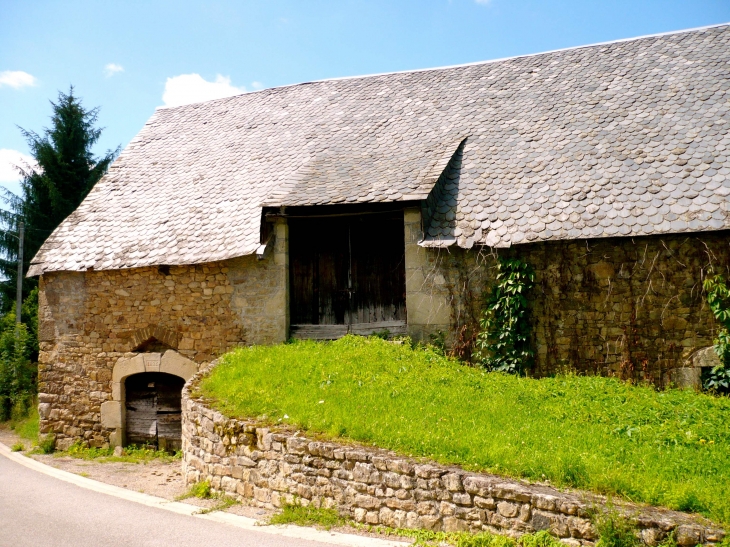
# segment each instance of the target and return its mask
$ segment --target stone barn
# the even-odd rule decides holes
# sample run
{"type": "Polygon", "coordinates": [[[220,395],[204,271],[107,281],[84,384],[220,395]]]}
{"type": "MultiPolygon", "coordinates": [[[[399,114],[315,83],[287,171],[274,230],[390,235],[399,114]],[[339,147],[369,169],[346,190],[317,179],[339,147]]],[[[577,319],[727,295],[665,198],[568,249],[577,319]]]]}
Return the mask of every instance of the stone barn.
{"type": "Polygon", "coordinates": [[[157,110],[79,207],[57,229],[34,258],[28,275],[40,277],[40,341],[39,398],[42,433],[54,432],[61,448],[79,439],[94,446],[135,442],[175,448],[180,441],[180,387],[201,365],[239,344],[274,344],[293,337],[330,338],[383,331],[426,339],[443,334],[455,351],[467,356],[498,255],[517,256],[535,266],[538,281],[530,296],[537,375],[563,370],[631,376],[660,384],[697,381],[700,367],[708,364],[716,325],[704,301],[701,282],[709,266],[726,273],[730,265],[730,26],[725,25],[455,67],[313,82],[271,89],[208,102],[157,110]]]}

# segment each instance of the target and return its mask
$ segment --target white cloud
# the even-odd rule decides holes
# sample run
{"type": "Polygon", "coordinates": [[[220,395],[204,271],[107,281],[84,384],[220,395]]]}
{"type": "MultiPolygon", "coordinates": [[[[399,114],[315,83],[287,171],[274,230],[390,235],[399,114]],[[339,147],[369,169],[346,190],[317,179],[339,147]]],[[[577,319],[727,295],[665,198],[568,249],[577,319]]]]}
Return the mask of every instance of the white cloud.
{"type": "Polygon", "coordinates": [[[217,75],[215,81],[211,82],[205,80],[199,74],[193,73],[167,78],[163,95],[164,106],[169,107],[232,96],[246,92],[246,88],[233,86],[229,77],[217,75]]]}
{"type": "Polygon", "coordinates": [[[19,166],[25,168],[29,165],[32,169],[36,164],[32,157],[15,150],[9,149],[0,149],[0,184],[11,183],[17,183],[22,177],[15,166],[19,166]]]}
{"type": "Polygon", "coordinates": [[[264,84],[261,82],[255,81],[251,83],[251,87],[255,90],[260,90],[264,88],[264,84]]]}
{"type": "Polygon", "coordinates": [[[0,87],[6,85],[18,89],[24,87],[37,85],[37,79],[29,73],[22,71],[4,71],[0,73],[0,87]]]}
{"type": "Polygon", "coordinates": [[[124,68],[120,65],[115,63],[108,63],[104,68],[104,72],[106,76],[106,77],[110,77],[116,74],[116,73],[123,72],[124,68]]]}

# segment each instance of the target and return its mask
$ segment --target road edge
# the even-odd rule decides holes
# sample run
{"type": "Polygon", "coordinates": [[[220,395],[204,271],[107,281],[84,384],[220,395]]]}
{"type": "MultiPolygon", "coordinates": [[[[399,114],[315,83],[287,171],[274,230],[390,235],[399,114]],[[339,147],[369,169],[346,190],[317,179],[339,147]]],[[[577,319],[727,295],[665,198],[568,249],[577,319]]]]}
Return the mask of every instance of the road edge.
{"type": "Polygon", "coordinates": [[[256,519],[224,512],[215,512],[204,514],[197,513],[199,507],[154,496],[101,482],[52,467],[14,451],[0,441],[0,454],[8,459],[35,471],[85,489],[104,494],[128,501],[184,515],[229,525],[256,532],[349,547],[402,547],[409,544],[402,541],[389,540],[321,530],[290,525],[278,526],[261,526],[256,519]]]}

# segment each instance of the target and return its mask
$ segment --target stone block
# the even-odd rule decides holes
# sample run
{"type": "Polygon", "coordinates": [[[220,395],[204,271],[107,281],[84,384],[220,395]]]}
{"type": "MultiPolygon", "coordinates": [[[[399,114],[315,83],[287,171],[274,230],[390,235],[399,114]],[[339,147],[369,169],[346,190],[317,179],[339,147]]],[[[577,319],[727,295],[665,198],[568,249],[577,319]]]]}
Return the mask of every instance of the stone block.
{"type": "Polygon", "coordinates": [[[122,407],[120,401],[107,401],[102,403],[100,409],[100,419],[102,427],[109,428],[122,428],[122,407]]]}

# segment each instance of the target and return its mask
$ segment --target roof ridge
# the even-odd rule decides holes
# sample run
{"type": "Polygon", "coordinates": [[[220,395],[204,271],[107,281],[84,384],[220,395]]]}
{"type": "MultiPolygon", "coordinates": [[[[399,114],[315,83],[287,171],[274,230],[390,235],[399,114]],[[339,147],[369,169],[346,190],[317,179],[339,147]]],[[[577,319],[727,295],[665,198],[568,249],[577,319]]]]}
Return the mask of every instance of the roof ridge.
{"type": "Polygon", "coordinates": [[[169,110],[188,107],[194,104],[201,104],[227,100],[244,95],[250,95],[299,86],[321,83],[370,78],[400,74],[408,74],[432,71],[437,71],[484,65],[519,59],[539,56],[568,51],[635,41],[652,38],[702,31],[726,26],[730,26],[730,22],[716,24],[638,36],[562,48],[480,61],[450,65],[376,73],[326,78],[281,85],[258,90],[248,91],[232,96],[169,107],[165,106],[158,106],[154,110],[169,110]]]}

